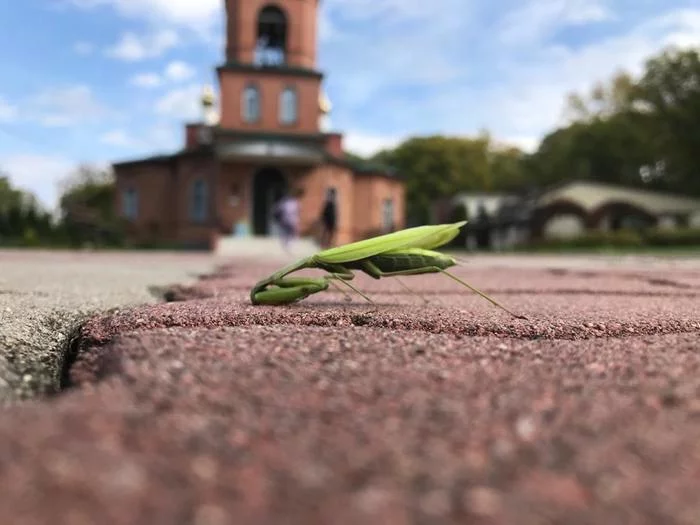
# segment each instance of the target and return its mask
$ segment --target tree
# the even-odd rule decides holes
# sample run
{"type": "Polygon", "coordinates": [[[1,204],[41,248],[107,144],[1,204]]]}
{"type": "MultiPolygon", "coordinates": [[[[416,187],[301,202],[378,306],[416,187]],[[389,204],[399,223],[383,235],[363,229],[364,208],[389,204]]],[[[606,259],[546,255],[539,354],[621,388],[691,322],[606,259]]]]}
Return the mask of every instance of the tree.
{"type": "Polygon", "coordinates": [[[29,192],[13,187],[7,174],[0,172],[0,239],[6,241],[17,242],[30,236],[37,243],[41,237],[48,239],[52,235],[50,216],[41,207],[35,195],[29,192]]]}
{"type": "Polygon", "coordinates": [[[663,169],[656,181],[667,188],[700,196],[700,158],[697,154],[700,150],[700,55],[696,49],[683,50],[676,48],[669,48],[646,62],[645,71],[637,86],[635,93],[635,104],[647,127],[653,130],[650,140],[656,155],[655,165],[662,165],[663,169]]]}
{"type": "Polygon", "coordinates": [[[700,161],[696,153],[700,148],[700,60],[697,51],[670,48],[649,59],[640,78],[636,80],[626,72],[618,72],[609,82],[596,84],[587,96],[572,93],[568,100],[569,125],[554,131],[545,137],[536,153],[525,163],[534,179],[541,185],[568,179],[588,179],[700,195],[700,161]]]}
{"type": "Polygon", "coordinates": [[[112,172],[85,165],[80,165],[77,170],[62,181],[62,193],[60,199],[60,206],[63,228],[72,243],[79,244],[90,241],[95,243],[116,242],[120,236],[120,222],[115,212],[114,205],[116,187],[112,172]]]}
{"type": "Polygon", "coordinates": [[[410,138],[391,150],[384,150],[375,155],[371,160],[395,168],[406,180],[407,212],[411,223],[424,224],[431,220],[431,204],[439,200],[452,197],[460,192],[475,191],[500,191],[506,189],[512,189],[522,183],[523,177],[521,170],[522,153],[511,147],[503,147],[495,145],[486,133],[474,138],[447,137],[439,135],[410,138]]]}
{"type": "Polygon", "coordinates": [[[344,152],[345,158],[350,161],[353,162],[357,162],[359,163],[364,162],[367,160],[365,158],[357,154],[347,151],[349,152],[344,152]]]}
{"type": "Polygon", "coordinates": [[[23,192],[13,187],[10,181],[9,175],[1,171],[0,172],[0,213],[7,212],[10,208],[21,206],[23,199],[23,192]]]}
{"type": "Polygon", "coordinates": [[[643,186],[644,182],[640,175],[640,168],[654,162],[654,154],[649,147],[649,139],[645,129],[637,125],[634,119],[626,113],[619,113],[603,119],[597,117],[588,122],[578,122],[549,134],[544,138],[537,151],[529,160],[530,173],[533,181],[540,187],[570,179],[589,180],[635,186],[643,186]]]}
{"type": "Polygon", "coordinates": [[[623,113],[631,111],[634,105],[637,86],[633,77],[625,71],[618,71],[607,83],[601,82],[596,83],[587,96],[576,93],[568,94],[565,113],[570,123],[583,122],[589,122],[594,119],[607,118],[623,113]]]}

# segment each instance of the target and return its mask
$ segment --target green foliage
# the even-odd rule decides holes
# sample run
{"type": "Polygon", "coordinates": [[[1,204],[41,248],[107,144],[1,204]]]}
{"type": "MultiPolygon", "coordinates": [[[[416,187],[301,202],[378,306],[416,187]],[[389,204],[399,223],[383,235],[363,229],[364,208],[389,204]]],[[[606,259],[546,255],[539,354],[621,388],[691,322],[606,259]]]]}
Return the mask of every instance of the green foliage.
{"type": "Polygon", "coordinates": [[[8,245],[15,246],[20,245],[33,246],[41,244],[43,238],[49,238],[52,232],[51,215],[42,209],[34,195],[22,190],[13,187],[10,182],[9,176],[4,174],[0,173],[0,245],[8,245]]]}
{"type": "Polygon", "coordinates": [[[626,114],[618,114],[605,119],[596,118],[588,122],[578,122],[564,129],[555,131],[544,138],[538,151],[532,157],[534,177],[542,185],[556,183],[567,178],[583,180],[592,180],[636,187],[641,187],[645,185],[639,173],[640,167],[654,162],[653,153],[650,149],[646,135],[633,116],[626,114]]]}
{"type": "Polygon", "coordinates": [[[111,172],[98,170],[87,166],[80,166],[64,183],[64,187],[60,202],[60,206],[64,236],[71,245],[78,246],[89,244],[93,246],[119,246],[123,244],[123,228],[114,208],[116,187],[111,172]]]}
{"type": "Polygon", "coordinates": [[[636,99],[650,131],[650,143],[658,155],[658,159],[664,163],[664,168],[660,176],[668,187],[696,195],[700,195],[700,158],[697,153],[700,149],[700,53],[695,49],[682,50],[675,48],[669,48],[662,53],[648,60],[646,64],[645,71],[637,86],[636,99]]]}
{"type": "Polygon", "coordinates": [[[695,246],[700,247],[700,228],[679,228],[674,230],[657,229],[653,229],[645,233],[645,239],[647,245],[654,246],[669,246],[673,247],[688,246],[695,246]]]}
{"type": "Polygon", "coordinates": [[[515,148],[503,148],[493,143],[487,134],[476,138],[461,138],[436,135],[425,137],[416,137],[408,139],[392,150],[380,151],[371,160],[390,166],[398,171],[404,178],[406,182],[407,211],[412,223],[427,224],[430,220],[430,207],[435,200],[445,197],[451,197],[460,192],[473,191],[498,191],[517,188],[525,181],[521,167],[523,154],[515,148]]]}
{"type": "Polygon", "coordinates": [[[570,238],[550,239],[542,240],[529,244],[527,248],[540,249],[549,249],[596,248],[631,247],[641,247],[644,243],[644,239],[640,233],[632,230],[620,230],[616,231],[592,231],[570,238]]]}
{"type": "Polygon", "coordinates": [[[367,160],[363,157],[354,153],[350,152],[344,152],[345,158],[350,161],[352,162],[356,162],[361,163],[366,161],[367,160]]]}
{"type": "Polygon", "coordinates": [[[33,227],[29,226],[24,229],[22,240],[22,244],[29,247],[34,246],[38,246],[40,243],[40,241],[36,231],[33,227]]]}
{"type": "Polygon", "coordinates": [[[700,228],[661,229],[654,228],[642,231],[625,230],[609,231],[590,231],[576,237],[563,239],[550,239],[529,243],[524,248],[528,250],[587,249],[636,248],[664,247],[669,248],[692,247],[700,247],[700,228]]]}
{"type": "Polygon", "coordinates": [[[0,245],[32,247],[41,246],[61,247],[100,246],[123,246],[123,237],[120,222],[114,215],[114,184],[109,173],[82,166],[64,182],[63,193],[60,199],[61,219],[57,224],[53,221],[51,214],[41,208],[35,196],[30,193],[12,187],[8,176],[0,173],[0,245]]]}

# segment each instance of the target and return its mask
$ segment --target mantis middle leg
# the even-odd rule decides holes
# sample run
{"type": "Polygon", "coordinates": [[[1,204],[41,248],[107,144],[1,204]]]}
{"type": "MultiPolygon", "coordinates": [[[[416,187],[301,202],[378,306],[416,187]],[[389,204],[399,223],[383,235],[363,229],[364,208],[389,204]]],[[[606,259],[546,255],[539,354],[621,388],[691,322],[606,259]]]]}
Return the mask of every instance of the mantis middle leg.
{"type": "Polygon", "coordinates": [[[373,304],[373,301],[356,287],[352,285],[349,281],[354,279],[355,275],[347,268],[341,265],[331,264],[327,264],[322,267],[328,272],[328,279],[335,279],[344,284],[360,295],[369,302],[373,304]]]}

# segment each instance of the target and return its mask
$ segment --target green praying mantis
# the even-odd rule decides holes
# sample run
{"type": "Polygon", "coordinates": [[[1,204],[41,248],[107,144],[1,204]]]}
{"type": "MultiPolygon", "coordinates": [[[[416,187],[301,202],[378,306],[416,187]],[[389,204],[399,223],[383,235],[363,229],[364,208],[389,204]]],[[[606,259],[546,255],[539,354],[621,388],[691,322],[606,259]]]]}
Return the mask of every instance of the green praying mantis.
{"type": "Polygon", "coordinates": [[[291,264],[260,281],[251,289],[250,298],[253,305],[281,305],[293,303],[325,290],[336,281],[346,285],[371,303],[371,299],[364,294],[349,282],[355,277],[352,271],[361,271],[375,279],[442,272],[516,318],[525,318],[510,311],[485,294],[445,270],[457,264],[457,259],[434,250],[455,238],[467,220],[449,224],[418,226],[325,250],[291,264]],[[320,278],[303,277],[286,277],[292,273],[304,269],[319,269],[328,273],[320,278]]]}

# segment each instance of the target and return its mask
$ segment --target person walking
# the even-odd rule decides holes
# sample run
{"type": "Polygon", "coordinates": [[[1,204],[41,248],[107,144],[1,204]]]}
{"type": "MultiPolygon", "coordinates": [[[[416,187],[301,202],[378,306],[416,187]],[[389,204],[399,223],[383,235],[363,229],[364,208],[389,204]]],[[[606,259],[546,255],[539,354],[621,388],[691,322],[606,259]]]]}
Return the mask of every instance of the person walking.
{"type": "Polygon", "coordinates": [[[303,193],[301,189],[296,189],[281,198],[278,202],[276,206],[274,218],[280,227],[281,233],[281,241],[283,248],[287,253],[291,253],[289,247],[291,242],[299,233],[299,199],[303,193]]]}
{"type": "Polygon", "coordinates": [[[335,189],[330,189],[327,193],[325,202],[321,217],[322,230],[321,243],[323,248],[328,248],[332,246],[337,224],[337,214],[335,189]]]}

